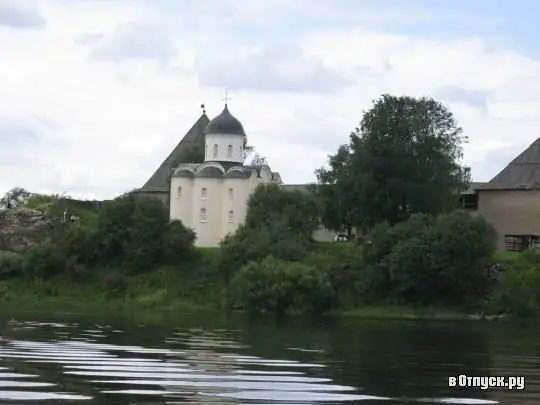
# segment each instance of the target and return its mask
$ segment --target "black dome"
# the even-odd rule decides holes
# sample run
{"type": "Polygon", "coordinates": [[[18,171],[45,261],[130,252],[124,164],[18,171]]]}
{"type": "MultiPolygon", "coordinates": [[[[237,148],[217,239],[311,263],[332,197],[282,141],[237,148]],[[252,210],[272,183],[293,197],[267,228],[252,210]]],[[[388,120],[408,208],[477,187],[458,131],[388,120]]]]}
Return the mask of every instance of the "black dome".
{"type": "Polygon", "coordinates": [[[226,104],[224,110],[220,114],[210,121],[206,129],[206,134],[233,134],[246,136],[242,125],[240,121],[233,116],[229,111],[226,104]]]}

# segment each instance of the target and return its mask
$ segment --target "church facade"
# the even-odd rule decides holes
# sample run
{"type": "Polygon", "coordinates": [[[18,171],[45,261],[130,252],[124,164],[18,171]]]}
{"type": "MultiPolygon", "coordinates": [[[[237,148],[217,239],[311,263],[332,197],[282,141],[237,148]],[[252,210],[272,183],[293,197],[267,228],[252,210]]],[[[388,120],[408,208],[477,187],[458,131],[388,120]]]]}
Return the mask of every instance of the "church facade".
{"type": "MultiPolygon", "coordinates": [[[[144,185],[135,193],[156,197],[168,206],[170,218],[180,220],[185,225],[197,233],[196,246],[205,247],[216,247],[226,235],[234,232],[245,220],[248,199],[259,184],[275,183],[287,188],[282,182],[279,173],[273,172],[268,164],[252,165],[245,165],[244,160],[247,137],[241,122],[230,113],[226,104],[223,111],[210,121],[204,111],[202,115],[144,185]],[[204,163],[178,163],[185,151],[204,145],[204,163]]],[[[332,240],[332,232],[321,230],[316,233],[316,238],[332,240]]],[[[300,186],[289,186],[294,189],[300,186]]]]}
{"type": "Polygon", "coordinates": [[[220,242],[227,234],[235,232],[238,227],[245,220],[248,199],[258,185],[266,183],[282,184],[279,174],[271,171],[269,165],[249,166],[243,165],[247,140],[242,124],[229,111],[226,104],[223,112],[208,123],[205,133],[205,158],[203,163],[181,163],[173,172],[171,177],[169,202],[170,218],[180,220],[186,226],[194,230],[197,234],[196,245],[203,247],[218,246],[220,242]]]}

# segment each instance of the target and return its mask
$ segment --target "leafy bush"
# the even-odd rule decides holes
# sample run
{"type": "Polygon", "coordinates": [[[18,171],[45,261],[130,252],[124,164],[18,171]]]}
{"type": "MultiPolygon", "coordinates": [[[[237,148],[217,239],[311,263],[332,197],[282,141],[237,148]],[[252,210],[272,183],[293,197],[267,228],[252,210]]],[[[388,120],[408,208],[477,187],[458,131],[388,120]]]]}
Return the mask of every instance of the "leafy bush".
{"type": "Polygon", "coordinates": [[[76,263],[91,265],[99,261],[99,243],[96,232],[80,227],[73,227],[68,230],[61,241],[64,245],[66,250],[66,254],[76,263]]]}
{"type": "Polygon", "coordinates": [[[308,265],[315,267],[326,274],[329,280],[335,295],[338,297],[340,307],[351,307],[355,305],[357,300],[356,293],[354,287],[359,280],[361,274],[364,267],[363,254],[362,248],[355,243],[333,243],[328,245],[319,244],[316,249],[309,254],[303,262],[308,265]]]}
{"type": "Polygon", "coordinates": [[[388,259],[393,250],[399,242],[407,240],[422,233],[435,221],[434,217],[422,214],[414,214],[406,221],[391,226],[387,223],[382,223],[375,226],[365,239],[364,254],[365,266],[359,275],[359,280],[356,285],[356,289],[360,296],[361,300],[367,303],[372,303],[378,301],[389,303],[395,303],[395,297],[390,294],[393,288],[393,284],[390,278],[388,259]]]}
{"type": "Polygon", "coordinates": [[[422,214],[414,214],[406,221],[391,226],[387,223],[382,223],[375,226],[367,237],[368,241],[365,248],[365,255],[366,263],[373,264],[384,262],[387,257],[398,242],[403,241],[420,234],[428,227],[435,222],[435,218],[431,216],[422,214]]]}
{"type": "Polygon", "coordinates": [[[163,251],[163,262],[170,264],[174,264],[180,262],[193,255],[194,251],[194,244],[196,236],[193,230],[185,227],[181,221],[175,220],[169,223],[165,231],[163,251]]]}
{"type": "Polygon", "coordinates": [[[39,245],[35,246],[28,250],[24,257],[23,264],[23,271],[26,276],[32,279],[36,278],[42,280],[47,280],[56,275],[64,273],[66,266],[66,253],[61,245],[50,242],[46,242],[39,245]]]}
{"type": "Polygon", "coordinates": [[[113,263],[135,271],[151,268],[163,263],[165,259],[176,261],[181,259],[182,254],[186,254],[193,246],[195,235],[177,221],[170,223],[166,208],[160,200],[152,197],[128,195],[103,204],[99,213],[97,230],[95,234],[97,246],[94,250],[101,252],[97,262],[109,264],[113,263]]]}
{"type": "Polygon", "coordinates": [[[14,254],[10,254],[0,257],[0,280],[6,280],[22,276],[23,274],[23,259],[21,256],[14,254]]]}
{"type": "Polygon", "coordinates": [[[296,262],[288,262],[277,259],[271,255],[259,262],[251,262],[244,266],[236,273],[227,289],[226,295],[227,299],[227,306],[233,309],[240,309],[256,311],[267,311],[281,313],[291,310],[300,310],[320,312],[331,308],[335,301],[334,291],[326,274],[312,266],[296,262]]]}
{"type": "Polygon", "coordinates": [[[536,249],[529,249],[524,252],[514,254],[511,261],[511,267],[503,274],[495,296],[490,304],[493,311],[506,313],[518,317],[531,317],[540,313],[540,252],[536,249]]]}
{"type": "Polygon", "coordinates": [[[366,256],[369,265],[360,284],[360,291],[367,299],[380,299],[398,303],[431,304],[469,304],[486,296],[488,283],[486,269],[495,250],[495,231],[482,217],[475,217],[464,211],[455,211],[435,218],[425,216],[413,215],[409,220],[392,227],[382,226],[375,230],[366,256]]]}
{"type": "Polygon", "coordinates": [[[497,296],[492,304],[495,311],[507,313],[519,317],[530,317],[540,313],[540,266],[525,268],[510,268],[503,277],[497,296]]]}
{"type": "Polygon", "coordinates": [[[253,229],[244,226],[240,226],[235,234],[226,237],[221,244],[221,249],[218,267],[228,281],[236,271],[249,262],[261,260],[267,256],[271,255],[278,259],[288,261],[300,261],[304,259],[311,248],[312,244],[303,234],[292,231],[283,223],[274,223],[272,226],[253,229]]]}
{"type": "Polygon", "coordinates": [[[287,228],[296,232],[303,234],[306,238],[311,239],[313,232],[319,227],[320,207],[314,194],[297,190],[293,191],[287,190],[280,187],[276,184],[260,184],[248,200],[247,212],[245,224],[247,228],[254,229],[273,227],[276,223],[285,224],[287,228]]]}

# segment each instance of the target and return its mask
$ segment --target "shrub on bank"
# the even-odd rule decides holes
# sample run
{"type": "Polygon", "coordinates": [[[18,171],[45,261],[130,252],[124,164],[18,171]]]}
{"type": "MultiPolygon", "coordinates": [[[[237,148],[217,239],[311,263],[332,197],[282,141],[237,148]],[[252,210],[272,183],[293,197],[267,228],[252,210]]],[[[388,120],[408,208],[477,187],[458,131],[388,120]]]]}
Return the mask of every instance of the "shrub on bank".
{"type": "Polygon", "coordinates": [[[246,226],[240,226],[235,234],[227,236],[221,244],[221,249],[219,261],[219,270],[224,276],[227,281],[243,266],[249,262],[254,261],[259,261],[267,256],[271,255],[278,259],[288,261],[300,261],[304,259],[311,248],[312,244],[303,234],[291,231],[282,223],[277,223],[270,227],[253,229],[246,226]]]}
{"type": "Polygon", "coordinates": [[[258,262],[251,262],[242,267],[233,277],[226,291],[226,305],[232,309],[282,313],[292,310],[320,312],[332,308],[335,303],[335,295],[327,274],[313,266],[297,262],[288,262],[277,259],[271,255],[258,262]]]}
{"type": "Polygon", "coordinates": [[[33,279],[47,280],[54,276],[64,273],[66,269],[67,257],[64,250],[59,246],[51,242],[46,242],[33,247],[25,254],[23,261],[23,272],[26,277],[33,279]]]}
{"type": "Polygon", "coordinates": [[[275,184],[260,184],[249,198],[245,224],[239,227],[235,233],[228,236],[221,242],[221,253],[218,268],[228,282],[241,267],[252,261],[259,261],[270,255],[278,259],[288,261],[302,261],[314,245],[312,235],[319,223],[319,204],[312,194],[303,192],[286,190],[275,184]]]}
{"type": "Polygon", "coordinates": [[[23,259],[20,255],[14,254],[10,254],[0,257],[0,280],[7,280],[23,276],[23,259]]]}
{"type": "Polygon", "coordinates": [[[358,302],[358,297],[354,287],[359,282],[361,273],[364,269],[363,251],[362,247],[355,243],[336,243],[320,244],[316,246],[307,256],[302,262],[316,268],[324,273],[328,278],[331,286],[338,301],[337,305],[342,308],[347,308],[354,307],[358,302]]]}
{"type": "Polygon", "coordinates": [[[85,269],[103,266],[109,267],[114,266],[126,272],[135,273],[144,270],[152,270],[164,264],[177,264],[191,257],[195,236],[194,232],[178,221],[169,221],[165,207],[158,199],[129,195],[104,203],[99,213],[97,226],[95,230],[72,226],[54,241],[46,242],[31,248],[20,258],[0,258],[0,276],[5,279],[24,275],[28,278],[46,280],[54,276],[63,275],[72,279],[81,280],[85,274],[85,269]]]}
{"type": "Polygon", "coordinates": [[[489,282],[486,269],[495,250],[495,231],[483,218],[473,216],[464,211],[455,211],[435,218],[423,215],[413,215],[409,220],[392,227],[384,225],[375,228],[369,239],[371,243],[366,246],[366,268],[358,285],[360,294],[368,301],[385,301],[398,304],[449,305],[473,304],[485,298],[489,282]]]}
{"type": "Polygon", "coordinates": [[[495,312],[508,314],[519,317],[528,317],[540,315],[540,253],[534,249],[531,249],[515,255],[512,259],[512,266],[504,273],[496,294],[493,298],[491,308],[495,312]]]}

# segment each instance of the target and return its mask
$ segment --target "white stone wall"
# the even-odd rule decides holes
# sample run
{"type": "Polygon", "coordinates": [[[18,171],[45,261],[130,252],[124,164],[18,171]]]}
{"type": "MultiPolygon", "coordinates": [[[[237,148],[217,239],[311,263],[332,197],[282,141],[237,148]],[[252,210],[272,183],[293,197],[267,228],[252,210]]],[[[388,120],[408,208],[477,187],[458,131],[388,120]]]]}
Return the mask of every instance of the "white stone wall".
{"type": "Polygon", "coordinates": [[[244,159],[244,136],[232,134],[207,134],[205,137],[205,161],[212,161],[235,162],[241,163],[244,159]],[[229,146],[231,153],[229,156],[229,146]],[[217,150],[217,154],[215,154],[216,148],[217,150]]]}
{"type": "Polygon", "coordinates": [[[176,177],[172,177],[171,181],[170,200],[169,208],[170,212],[170,219],[180,220],[187,228],[194,228],[193,223],[193,193],[194,183],[193,178],[176,177]]]}
{"type": "Polygon", "coordinates": [[[259,184],[272,182],[272,173],[268,167],[262,167],[259,178],[254,170],[249,178],[217,178],[197,177],[193,178],[181,177],[173,177],[171,181],[170,210],[170,218],[180,220],[186,226],[193,229],[197,235],[195,246],[210,247],[218,246],[222,239],[229,233],[234,233],[239,226],[244,223],[247,211],[247,203],[250,196],[259,184]],[[206,210],[206,217],[202,219],[201,214],[202,209],[206,210]]]}

